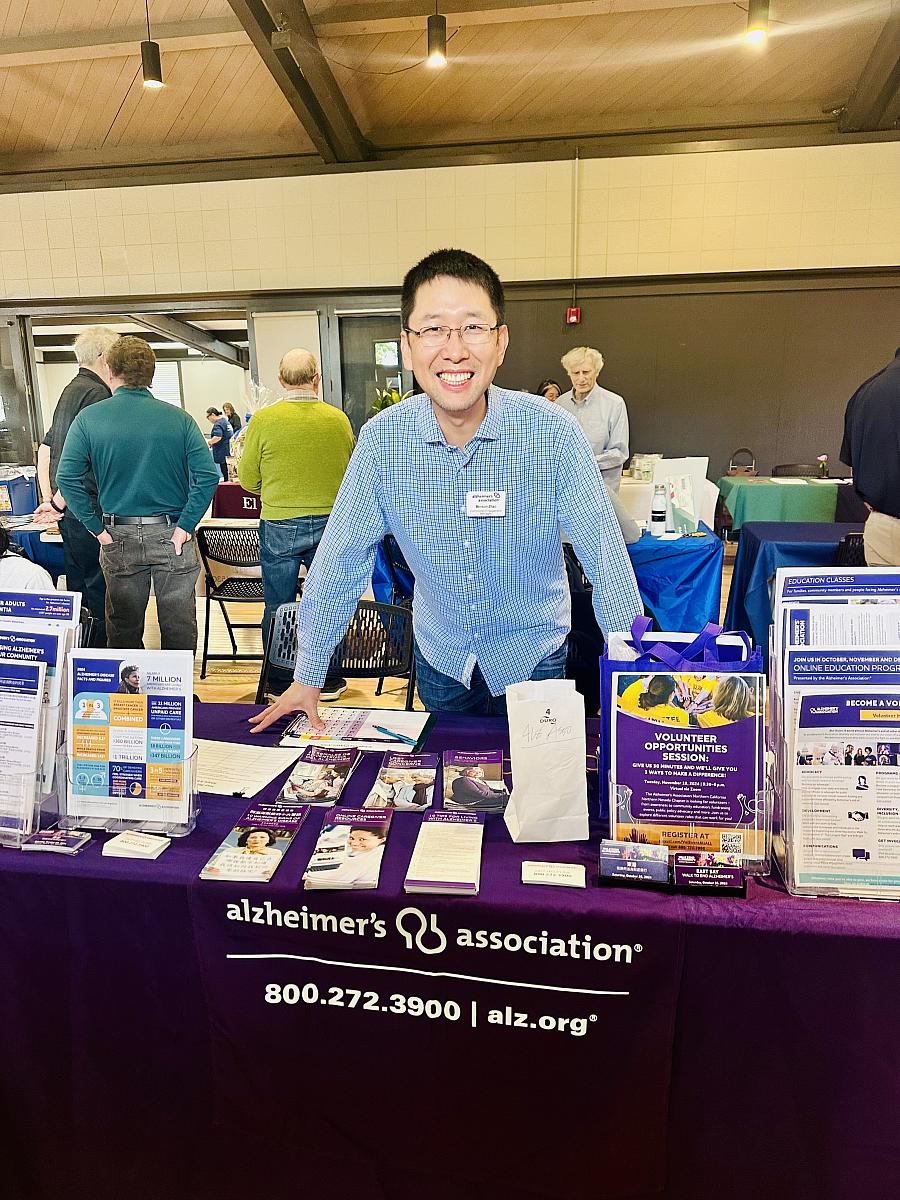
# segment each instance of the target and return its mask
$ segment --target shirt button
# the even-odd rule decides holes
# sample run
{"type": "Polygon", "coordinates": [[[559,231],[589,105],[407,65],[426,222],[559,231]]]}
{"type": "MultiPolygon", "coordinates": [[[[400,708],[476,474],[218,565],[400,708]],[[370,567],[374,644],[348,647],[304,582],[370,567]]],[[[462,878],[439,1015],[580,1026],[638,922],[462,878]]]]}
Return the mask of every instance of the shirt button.
{"type": "Polygon", "coordinates": [[[464,541],[463,544],[464,548],[468,549],[469,547],[470,549],[470,545],[469,541],[464,541]]]}
{"type": "Polygon", "coordinates": [[[470,607],[472,611],[475,611],[477,607],[474,603],[470,607]]]}
{"type": "Polygon", "coordinates": [[[474,580],[474,575],[470,573],[469,575],[468,573],[467,579],[470,581],[474,580]]]}
{"type": "Polygon", "coordinates": [[[466,512],[466,508],[464,504],[460,509],[461,513],[465,514],[464,513],[466,512]]]}

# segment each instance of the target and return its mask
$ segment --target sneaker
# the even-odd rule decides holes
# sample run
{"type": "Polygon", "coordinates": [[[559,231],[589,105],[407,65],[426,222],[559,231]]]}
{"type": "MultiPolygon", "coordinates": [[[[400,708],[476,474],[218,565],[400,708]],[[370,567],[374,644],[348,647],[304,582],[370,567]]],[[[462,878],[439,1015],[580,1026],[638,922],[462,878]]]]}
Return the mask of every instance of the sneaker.
{"type": "Polygon", "coordinates": [[[322,687],[319,698],[322,702],[334,701],[344,694],[347,690],[348,685],[344,678],[340,677],[332,679],[326,680],[322,687]]]}

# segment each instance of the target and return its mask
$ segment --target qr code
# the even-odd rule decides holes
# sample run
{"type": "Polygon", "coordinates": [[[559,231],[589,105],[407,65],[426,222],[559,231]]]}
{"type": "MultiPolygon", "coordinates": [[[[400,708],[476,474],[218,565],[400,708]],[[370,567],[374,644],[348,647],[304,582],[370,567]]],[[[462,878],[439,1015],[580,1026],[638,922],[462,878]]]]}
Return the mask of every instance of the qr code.
{"type": "Polygon", "coordinates": [[[720,852],[725,853],[733,853],[742,854],[744,846],[744,834],[740,831],[722,832],[720,835],[720,852]]]}

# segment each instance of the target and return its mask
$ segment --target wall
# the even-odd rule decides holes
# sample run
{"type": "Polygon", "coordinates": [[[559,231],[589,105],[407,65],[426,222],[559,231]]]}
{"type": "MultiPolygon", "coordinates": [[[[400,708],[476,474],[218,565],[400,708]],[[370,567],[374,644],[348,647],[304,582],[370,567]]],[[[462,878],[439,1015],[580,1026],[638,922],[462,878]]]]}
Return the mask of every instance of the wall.
{"type": "MultiPolygon", "coordinates": [[[[205,410],[212,405],[220,409],[223,402],[230,401],[242,417],[247,410],[246,397],[246,382],[250,377],[240,368],[215,360],[197,358],[181,360],[182,391],[185,409],[194,416],[205,435],[210,430],[205,410]]],[[[74,363],[37,363],[37,375],[45,429],[49,428],[60,393],[76,374],[77,368],[74,363]]]]}
{"type": "MultiPolygon", "coordinates": [[[[413,262],[436,246],[455,243],[487,257],[505,280],[567,278],[570,274],[572,164],[555,162],[411,170],[115,189],[58,191],[0,196],[0,294],[8,298],[395,285],[413,262]]],[[[900,260],[900,141],[830,146],[586,160],[581,164],[579,276],[587,277],[897,264],[900,260]]]]}
{"type": "Polygon", "coordinates": [[[259,383],[276,394],[281,391],[278,382],[278,367],[281,359],[288,350],[295,348],[304,348],[310,351],[321,364],[318,313],[308,312],[253,312],[249,315],[252,322],[256,364],[256,375],[259,383]]]}

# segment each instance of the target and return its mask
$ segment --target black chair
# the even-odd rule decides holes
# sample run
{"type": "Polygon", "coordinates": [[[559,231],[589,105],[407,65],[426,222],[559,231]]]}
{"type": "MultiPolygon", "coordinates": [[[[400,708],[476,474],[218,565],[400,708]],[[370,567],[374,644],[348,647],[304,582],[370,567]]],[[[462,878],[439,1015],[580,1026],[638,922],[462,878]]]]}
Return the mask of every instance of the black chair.
{"type": "Polygon", "coordinates": [[[233,629],[259,629],[260,622],[240,623],[230,621],[225,604],[263,603],[264,599],[262,577],[246,576],[227,576],[217,582],[210,566],[211,561],[232,568],[260,567],[259,527],[212,525],[197,528],[196,533],[198,548],[203,565],[206,586],[205,623],[200,678],[204,680],[208,661],[217,660],[255,660],[262,657],[262,653],[238,654],[233,629]],[[232,654],[211,654],[208,649],[211,609],[213,600],[219,604],[232,646],[232,654]]]}
{"type": "Polygon", "coordinates": [[[835,565],[839,567],[867,567],[864,545],[864,533],[849,533],[841,537],[838,547],[835,565]]]}
{"type": "MultiPolygon", "coordinates": [[[[350,678],[376,678],[408,676],[405,709],[411,712],[415,685],[411,610],[407,607],[361,600],[343,638],[333,653],[327,674],[350,678]]],[[[271,666],[292,670],[296,659],[297,622],[300,604],[280,605],[271,624],[255,702],[264,702],[271,666]]]]}
{"type": "MultiPolygon", "coordinates": [[[[409,590],[409,581],[414,577],[393,534],[387,534],[383,540],[384,562],[391,584],[391,603],[412,610],[413,596],[409,590]]],[[[381,696],[384,684],[384,677],[380,677],[376,686],[375,695],[381,696]]],[[[413,657],[411,669],[412,686],[415,686],[415,658],[413,657]]]]}
{"type": "Polygon", "coordinates": [[[773,468],[772,477],[816,477],[820,475],[820,465],[818,462],[811,464],[807,463],[783,464],[777,465],[773,468]]]}

